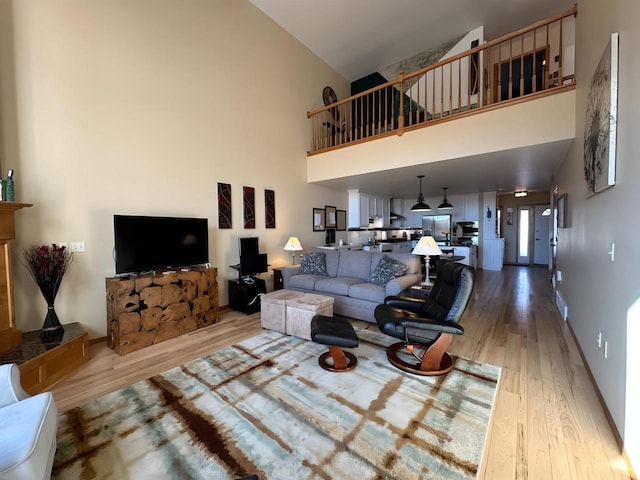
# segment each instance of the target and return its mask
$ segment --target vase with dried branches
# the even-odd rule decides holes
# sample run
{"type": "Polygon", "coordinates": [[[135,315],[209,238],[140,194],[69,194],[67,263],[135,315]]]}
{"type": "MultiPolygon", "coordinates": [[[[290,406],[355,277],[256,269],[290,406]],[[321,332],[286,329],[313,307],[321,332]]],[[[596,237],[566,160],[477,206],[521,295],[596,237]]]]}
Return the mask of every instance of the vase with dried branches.
{"type": "Polygon", "coordinates": [[[47,304],[47,312],[40,336],[44,339],[50,339],[60,337],[64,334],[64,329],[59,320],[54,308],[54,302],[64,275],[71,265],[73,257],[66,247],[54,245],[31,246],[25,249],[23,253],[27,268],[37,284],[47,304]]]}

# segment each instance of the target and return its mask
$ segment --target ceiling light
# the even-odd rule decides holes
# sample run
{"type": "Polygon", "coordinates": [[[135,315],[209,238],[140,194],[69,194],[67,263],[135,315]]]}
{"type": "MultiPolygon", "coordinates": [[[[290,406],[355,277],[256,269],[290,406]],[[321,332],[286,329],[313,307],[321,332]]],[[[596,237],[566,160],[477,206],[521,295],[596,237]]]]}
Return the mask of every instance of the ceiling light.
{"type": "Polygon", "coordinates": [[[417,203],[411,207],[411,211],[430,211],[431,209],[429,205],[424,202],[424,198],[422,192],[422,178],[424,178],[424,175],[418,175],[418,176],[420,183],[420,192],[417,201],[417,203]]]}
{"type": "Polygon", "coordinates": [[[529,193],[525,190],[521,191],[518,191],[514,192],[514,196],[517,198],[526,197],[528,194],[529,193]]]}
{"type": "Polygon", "coordinates": [[[446,194],[446,189],[447,191],[448,187],[443,187],[444,193],[444,197],[443,201],[438,207],[438,209],[453,209],[453,205],[452,204],[448,202],[446,194]]]}

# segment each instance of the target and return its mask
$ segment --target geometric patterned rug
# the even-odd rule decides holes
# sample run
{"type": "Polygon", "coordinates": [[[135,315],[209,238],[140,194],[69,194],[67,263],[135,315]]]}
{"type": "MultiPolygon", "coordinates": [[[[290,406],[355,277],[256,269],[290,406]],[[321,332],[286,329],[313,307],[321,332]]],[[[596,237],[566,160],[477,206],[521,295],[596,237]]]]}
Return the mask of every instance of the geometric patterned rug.
{"type": "Polygon", "coordinates": [[[60,414],[53,479],[233,479],[254,474],[260,479],[474,479],[479,467],[501,368],[456,357],[452,372],[435,378],[406,374],[388,363],[384,348],[396,340],[372,329],[357,331],[361,346],[351,351],[358,357],[358,365],[352,372],[332,373],[319,368],[317,358],[327,347],[270,330],[169,371],[121,389],[60,414]]]}

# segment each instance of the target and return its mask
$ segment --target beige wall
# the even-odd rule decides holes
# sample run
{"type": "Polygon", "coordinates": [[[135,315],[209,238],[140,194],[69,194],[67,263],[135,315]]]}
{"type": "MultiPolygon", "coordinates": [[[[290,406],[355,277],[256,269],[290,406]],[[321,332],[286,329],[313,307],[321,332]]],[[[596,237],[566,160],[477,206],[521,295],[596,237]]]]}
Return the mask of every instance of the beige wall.
{"type": "Polygon", "coordinates": [[[640,31],[637,27],[640,16],[640,3],[635,0],[619,0],[611,2],[585,0],[580,2],[576,25],[577,96],[576,101],[576,139],[556,178],[561,194],[568,193],[569,228],[559,229],[558,266],[564,277],[558,289],[568,306],[568,320],[581,346],[595,379],[618,429],[624,437],[626,449],[635,465],[636,471],[640,468],[640,419],[637,407],[640,397],[638,386],[638,366],[640,362],[638,343],[640,284],[638,280],[640,226],[636,220],[640,194],[638,183],[640,176],[640,163],[638,159],[638,126],[640,122],[640,94],[637,87],[640,82],[640,62],[636,59],[640,47],[640,31]],[[616,186],[588,198],[583,169],[583,134],[589,82],[613,31],[620,33],[617,155],[616,186]],[[599,330],[608,344],[608,359],[604,355],[604,350],[597,346],[596,337],[599,330]],[[607,254],[615,242],[615,262],[607,254]]]}
{"type": "Polygon", "coordinates": [[[86,241],[86,253],[76,255],[74,263],[63,283],[55,306],[62,323],[80,321],[94,337],[106,335],[104,278],[114,274],[112,217],[113,213],[209,217],[210,262],[218,267],[222,305],[227,303],[226,280],[238,275],[227,266],[238,262],[237,237],[258,235],[273,267],[291,262],[282,248],[289,236],[296,234],[306,248],[324,241],[324,234],[311,232],[311,209],[329,204],[346,209],[347,194],[306,184],[306,153],[309,134],[305,111],[322,106],[321,88],[331,84],[342,97],[350,85],[246,0],[153,0],[56,0],[0,0],[1,144],[2,170],[16,169],[16,200],[33,203],[33,207],[18,214],[18,238],[13,245],[17,326],[24,331],[41,328],[46,306],[21,262],[20,251],[29,244],[86,241]],[[234,230],[217,229],[217,182],[232,184],[234,230]],[[255,186],[258,212],[256,230],[242,229],[241,186],[255,186]],[[276,190],[276,230],[264,229],[264,188],[276,190]]]}

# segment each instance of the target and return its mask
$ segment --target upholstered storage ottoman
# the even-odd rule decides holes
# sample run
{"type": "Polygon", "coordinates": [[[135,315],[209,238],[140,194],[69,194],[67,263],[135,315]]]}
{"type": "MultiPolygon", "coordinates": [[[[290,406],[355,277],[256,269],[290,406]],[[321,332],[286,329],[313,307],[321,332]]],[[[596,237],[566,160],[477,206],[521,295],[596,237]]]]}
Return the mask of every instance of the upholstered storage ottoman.
{"type": "Polygon", "coordinates": [[[261,326],[266,329],[275,330],[286,334],[286,304],[288,300],[294,299],[303,296],[305,293],[289,290],[280,290],[261,295],[261,326]]]}
{"type": "Polygon", "coordinates": [[[315,315],[333,316],[333,306],[334,298],[329,296],[307,293],[303,293],[298,297],[286,300],[286,334],[296,336],[307,340],[311,340],[311,321],[315,315]]]}

